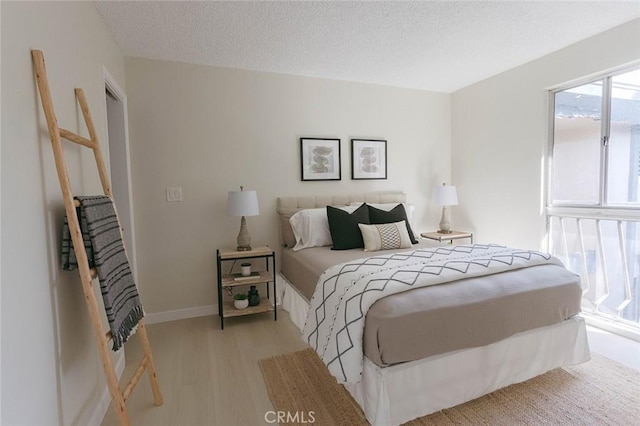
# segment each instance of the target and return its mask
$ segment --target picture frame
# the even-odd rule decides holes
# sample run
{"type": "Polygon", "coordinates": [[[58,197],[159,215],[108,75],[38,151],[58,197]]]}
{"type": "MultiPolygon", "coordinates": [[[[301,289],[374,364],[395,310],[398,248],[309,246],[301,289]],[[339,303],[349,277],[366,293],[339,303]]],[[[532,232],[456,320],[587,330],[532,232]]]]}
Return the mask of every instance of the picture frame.
{"type": "Polygon", "coordinates": [[[341,180],[341,150],[340,152],[341,139],[337,138],[324,138],[302,137],[300,143],[301,181],[320,181],[341,180]]]}
{"type": "Polygon", "coordinates": [[[374,139],[351,139],[351,164],[352,180],[358,180],[387,179],[387,141],[374,139]]]}

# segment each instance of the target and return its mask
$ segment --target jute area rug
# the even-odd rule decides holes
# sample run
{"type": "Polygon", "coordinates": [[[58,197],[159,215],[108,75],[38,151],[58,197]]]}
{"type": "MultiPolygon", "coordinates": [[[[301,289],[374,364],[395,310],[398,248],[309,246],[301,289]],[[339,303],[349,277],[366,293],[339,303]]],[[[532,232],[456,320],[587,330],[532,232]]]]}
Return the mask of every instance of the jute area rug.
{"type": "MultiPolygon", "coordinates": [[[[556,369],[522,383],[512,385],[458,406],[413,420],[408,425],[599,425],[640,425],[640,373],[596,354],[592,354],[592,360],[581,365],[556,369]]],[[[259,361],[260,366],[267,389],[275,410],[293,413],[308,413],[313,410],[314,425],[368,425],[363,412],[347,391],[330,375],[322,362],[311,348],[301,351],[277,356],[259,361]]],[[[309,416],[304,421],[309,424],[309,416]]]]}

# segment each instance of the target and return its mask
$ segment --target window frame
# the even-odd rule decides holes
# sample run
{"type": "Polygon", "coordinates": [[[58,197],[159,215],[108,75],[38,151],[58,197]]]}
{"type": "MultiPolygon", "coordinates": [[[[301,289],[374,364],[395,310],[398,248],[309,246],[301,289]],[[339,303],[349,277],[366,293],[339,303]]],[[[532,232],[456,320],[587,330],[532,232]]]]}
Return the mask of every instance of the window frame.
{"type": "Polygon", "coordinates": [[[548,90],[548,133],[546,187],[546,209],[560,209],[564,210],[573,208],[582,209],[594,209],[609,210],[617,212],[626,211],[635,212],[640,210],[640,204],[635,205],[608,203],[609,155],[609,143],[611,123],[612,87],[612,81],[616,76],[630,72],[640,70],[640,62],[635,62],[619,68],[572,81],[548,90]],[[597,203],[587,203],[579,201],[554,201],[553,187],[554,177],[554,164],[553,157],[554,151],[555,119],[555,99],[557,93],[598,81],[602,81],[602,93],[600,143],[599,194],[597,203]]]}

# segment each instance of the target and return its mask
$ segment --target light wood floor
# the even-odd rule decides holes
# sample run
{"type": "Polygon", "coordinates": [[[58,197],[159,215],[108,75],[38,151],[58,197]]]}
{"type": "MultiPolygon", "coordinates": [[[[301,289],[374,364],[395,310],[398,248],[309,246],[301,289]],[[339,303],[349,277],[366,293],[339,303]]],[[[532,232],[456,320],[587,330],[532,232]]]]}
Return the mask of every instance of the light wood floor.
{"type": "MultiPolygon", "coordinates": [[[[174,426],[265,425],[264,414],[272,409],[258,364],[258,360],[280,354],[303,349],[307,346],[300,340],[300,333],[290,319],[286,311],[278,309],[278,321],[274,322],[270,313],[227,319],[224,332],[220,330],[217,316],[204,317],[151,325],[147,326],[164,400],[164,406],[155,407],[146,375],[142,379],[127,402],[132,425],[174,426]]],[[[640,371],[640,343],[589,327],[588,331],[591,350],[634,368],[640,371]]],[[[123,375],[122,389],[143,357],[141,347],[134,336],[126,348],[127,366],[123,375]]],[[[106,426],[117,425],[115,416],[110,407],[102,424],[106,426]]]]}
{"type": "MultiPolygon", "coordinates": [[[[296,351],[307,347],[299,338],[299,332],[285,310],[278,310],[278,322],[273,321],[272,312],[225,320],[225,331],[220,330],[218,317],[204,317],[151,325],[147,327],[164,399],[163,406],[155,407],[146,372],[127,402],[128,411],[133,425],[139,426],[150,425],[193,426],[212,425],[265,425],[264,414],[273,409],[267,393],[258,364],[258,360],[279,354],[296,351]]],[[[142,358],[141,346],[134,336],[126,348],[127,366],[122,377],[121,389],[125,385],[142,358]]],[[[106,426],[118,425],[111,406],[102,424],[106,426]]]]}

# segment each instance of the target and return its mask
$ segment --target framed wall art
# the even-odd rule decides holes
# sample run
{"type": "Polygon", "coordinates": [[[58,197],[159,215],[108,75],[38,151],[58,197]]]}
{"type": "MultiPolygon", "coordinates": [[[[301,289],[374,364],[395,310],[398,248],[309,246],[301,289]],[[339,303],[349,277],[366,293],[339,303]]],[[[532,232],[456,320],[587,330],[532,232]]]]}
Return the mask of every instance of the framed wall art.
{"type": "Polygon", "coordinates": [[[387,179],[387,157],[386,140],[351,139],[351,146],[352,168],[352,179],[356,180],[375,179],[387,179]]]}
{"type": "Polygon", "coordinates": [[[314,138],[300,138],[301,154],[301,181],[308,181],[341,180],[341,168],[340,139],[314,138]]]}

